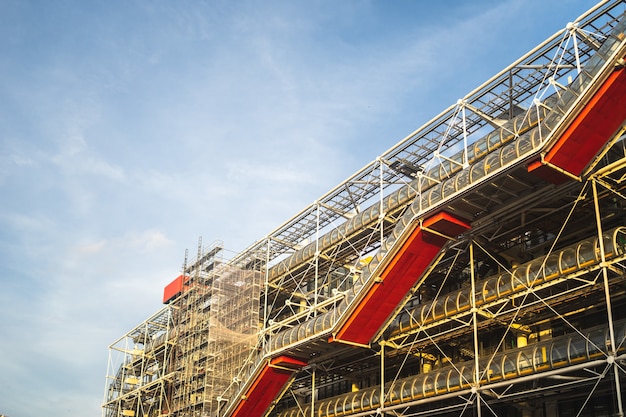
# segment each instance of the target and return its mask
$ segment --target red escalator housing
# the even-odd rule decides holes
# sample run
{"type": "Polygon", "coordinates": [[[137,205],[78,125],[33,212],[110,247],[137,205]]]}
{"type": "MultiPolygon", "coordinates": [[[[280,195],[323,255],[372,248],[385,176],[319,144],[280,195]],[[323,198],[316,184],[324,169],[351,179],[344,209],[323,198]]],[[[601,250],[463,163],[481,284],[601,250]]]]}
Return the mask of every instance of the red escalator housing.
{"type": "Polygon", "coordinates": [[[276,400],[294,374],[307,364],[301,360],[286,356],[280,356],[267,361],[255,380],[250,387],[240,399],[239,397],[239,403],[230,417],[261,417],[266,413],[272,402],[276,400]]]}
{"type": "MultiPolygon", "coordinates": [[[[622,68],[612,73],[568,127],[560,138],[545,155],[544,161],[576,176],[580,175],[591,160],[600,150],[626,119],[626,68],[622,68]]],[[[553,183],[562,183],[568,176],[550,168],[549,164],[544,166],[541,161],[535,161],[529,165],[528,170],[553,183]]]]}
{"type": "Polygon", "coordinates": [[[448,239],[436,233],[440,233],[446,236],[455,236],[469,229],[470,225],[464,221],[457,219],[444,211],[427,219],[413,231],[393,259],[387,266],[345,323],[330,340],[365,345],[369,343],[402,300],[438,254],[448,239]]]}

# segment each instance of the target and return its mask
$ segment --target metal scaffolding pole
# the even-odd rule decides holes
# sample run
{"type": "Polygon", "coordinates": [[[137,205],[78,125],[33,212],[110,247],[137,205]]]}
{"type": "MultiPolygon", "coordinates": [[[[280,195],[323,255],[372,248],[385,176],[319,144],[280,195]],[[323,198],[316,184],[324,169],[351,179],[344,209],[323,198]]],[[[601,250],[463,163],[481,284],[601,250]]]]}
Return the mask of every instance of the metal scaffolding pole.
{"type": "Polygon", "coordinates": [[[475,367],[474,378],[474,384],[471,391],[476,394],[477,413],[477,417],[481,417],[481,412],[480,383],[479,354],[478,327],[477,318],[478,320],[478,310],[476,304],[476,283],[475,276],[474,253],[474,243],[470,242],[469,250],[470,252],[470,268],[471,290],[471,304],[473,328],[474,358],[475,367]]]}
{"type": "Polygon", "coordinates": [[[624,416],[623,406],[621,396],[621,390],[619,374],[619,367],[615,360],[617,353],[617,349],[614,326],[610,291],[608,277],[605,249],[604,246],[604,238],[602,228],[596,180],[591,179],[593,193],[594,205],[598,236],[598,243],[600,251],[604,288],[606,306],[611,348],[608,359],[610,365],[612,363],[613,367],[617,404],[618,410],[617,415],[620,417],[624,416]]]}

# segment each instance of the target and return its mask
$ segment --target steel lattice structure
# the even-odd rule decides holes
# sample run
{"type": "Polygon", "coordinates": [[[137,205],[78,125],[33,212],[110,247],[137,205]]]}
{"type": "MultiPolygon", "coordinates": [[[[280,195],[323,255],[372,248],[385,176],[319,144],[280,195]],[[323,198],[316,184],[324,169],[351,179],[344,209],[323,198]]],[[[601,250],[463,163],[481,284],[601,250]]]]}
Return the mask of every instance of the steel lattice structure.
{"type": "Polygon", "coordinates": [[[626,114],[626,1],[605,1],[597,5],[454,104],[279,227],[231,259],[221,259],[221,243],[199,248],[196,259],[186,263],[181,276],[166,288],[165,309],[111,345],[103,416],[238,416],[493,415],[541,416],[582,415],[623,415],[626,374],[626,192],[626,145],[624,141],[626,114]]]}

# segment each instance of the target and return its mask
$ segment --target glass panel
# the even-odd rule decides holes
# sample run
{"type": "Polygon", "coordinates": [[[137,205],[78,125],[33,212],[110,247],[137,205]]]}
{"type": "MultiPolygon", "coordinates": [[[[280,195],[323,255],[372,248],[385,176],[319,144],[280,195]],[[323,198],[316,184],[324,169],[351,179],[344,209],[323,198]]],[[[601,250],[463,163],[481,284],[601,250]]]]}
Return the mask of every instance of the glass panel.
{"type": "Polygon", "coordinates": [[[462,378],[461,383],[463,388],[467,387],[473,383],[474,379],[474,372],[473,367],[467,366],[462,369],[462,378]]]}
{"type": "Polygon", "coordinates": [[[530,286],[534,285],[539,282],[541,282],[543,278],[542,275],[542,260],[537,260],[530,263],[527,268],[527,281],[530,286]]]}
{"type": "Polygon", "coordinates": [[[435,388],[437,393],[440,393],[447,392],[446,377],[447,377],[446,372],[438,372],[436,376],[435,383],[435,388]]]}
{"type": "Polygon", "coordinates": [[[534,111],[522,116],[518,116],[512,119],[505,125],[508,128],[505,132],[503,128],[503,135],[507,135],[507,140],[513,139],[514,133],[520,134],[529,127],[530,123],[536,121],[536,112],[534,111]]]}
{"type": "Polygon", "coordinates": [[[361,228],[362,224],[362,217],[358,215],[354,217],[354,225],[356,229],[357,229],[361,228]]]}
{"type": "Polygon", "coordinates": [[[277,341],[277,347],[282,347],[288,344],[289,342],[289,331],[285,331],[285,332],[280,333],[277,341]]]}
{"type": "Polygon", "coordinates": [[[568,248],[561,252],[560,263],[561,272],[566,273],[573,270],[577,267],[576,260],[576,254],[574,248],[568,248]]]}
{"type": "Polygon", "coordinates": [[[407,400],[411,398],[411,381],[406,381],[402,383],[401,392],[401,396],[403,400],[407,400]]]}
{"type": "Polygon", "coordinates": [[[497,280],[498,292],[499,296],[505,296],[511,293],[512,292],[511,275],[507,273],[498,276],[497,280]]]}
{"type": "Polygon", "coordinates": [[[548,347],[545,343],[541,345],[536,347],[534,351],[534,365],[536,370],[539,371],[549,368],[548,351],[548,347]]]}
{"type": "Polygon", "coordinates": [[[544,275],[545,279],[551,279],[558,275],[559,275],[560,271],[559,266],[559,260],[560,254],[556,253],[558,254],[553,254],[548,257],[545,263],[544,270],[544,275]]]}
{"type": "Polygon", "coordinates": [[[484,168],[483,161],[480,161],[470,167],[470,182],[473,183],[482,178],[485,174],[484,168]]]}
{"type": "Polygon", "coordinates": [[[527,152],[533,149],[532,142],[531,134],[537,130],[534,130],[529,133],[523,135],[515,142],[518,156],[523,155],[527,152]]]}
{"type": "Polygon", "coordinates": [[[588,335],[587,347],[587,351],[589,358],[601,356],[606,347],[606,335],[605,337],[606,330],[603,328],[591,330],[588,335]]]}
{"type": "Polygon", "coordinates": [[[488,380],[492,382],[495,381],[502,379],[502,375],[500,363],[498,363],[497,359],[493,359],[488,365],[489,366],[487,374],[488,380]]]}
{"type": "Polygon", "coordinates": [[[405,203],[408,199],[408,187],[404,187],[400,190],[398,199],[400,204],[405,203]]]}
{"type": "Polygon", "coordinates": [[[458,293],[457,304],[459,313],[460,312],[464,311],[470,308],[470,301],[465,291],[461,291],[458,293]]]}
{"type": "Polygon", "coordinates": [[[503,165],[515,159],[517,155],[516,154],[515,144],[510,144],[506,146],[501,150],[501,160],[503,165]]]}
{"type": "Polygon", "coordinates": [[[361,405],[361,401],[363,394],[364,393],[357,392],[352,399],[352,409],[356,411],[360,411],[362,407],[361,405]]]}
{"type": "Polygon", "coordinates": [[[484,282],[483,289],[482,298],[485,302],[489,302],[495,299],[496,299],[497,295],[496,288],[496,278],[493,278],[493,277],[484,282]]]}
{"type": "Polygon", "coordinates": [[[456,189],[459,190],[465,187],[469,182],[469,176],[470,170],[468,169],[464,169],[463,171],[456,176],[456,189]]]}
{"type": "Polygon", "coordinates": [[[306,330],[308,323],[307,324],[303,324],[298,326],[298,337],[297,335],[298,340],[303,340],[306,336],[306,330]]]}
{"type": "Polygon", "coordinates": [[[432,310],[431,312],[432,307],[432,303],[429,302],[421,308],[420,316],[422,324],[428,323],[428,322],[432,321],[432,310]]]}
{"type": "Polygon", "coordinates": [[[298,331],[300,326],[297,326],[293,328],[288,332],[289,336],[289,343],[296,343],[298,340],[298,331]]]}
{"type": "Polygon", "coordinates": [[[527,288],[526,273],[526,268],[521,267],[514,270],[513,272],[512,281],[513,289],[515,292],[520,291],[527,288]]]}
{"type": "Polygon", "coordinates": [[[500,161],[498,153],[490,153],[485,159],[485,163],[484,165],[486,174],[487,173],[492,172],[500,167],[500,161]]]}
{"type": "Polygon", "coordinates": [[[455,370],[454,369],[449,372],[448,377],[448,386],[451,391],[455,390],[460,388],[461,374],[455,370]]]}
{"type": "Polygon", "coordinates": [[[453,170],[454,172],[458,172],[463,163],[464,157],[463,153],[465,152],[461,151],[453,155],[450,159],[454,162],[453,166],[453,170]]]}
{"type": "Polygon", "coordinates": [[[352,405],[351,396],[345,396],[342,403],[342,410],[343,412],[347,412],[352,411],[352,405]]]}
{"type": "MultiPolygon", "coordinates": [[[[398,205],[398,196],[395,192],[389,196],[388,201],[387,207],[388,209],[392,209],[398,205]]],[[[372,212],[373,216],[377,217],[379,213],[377,206],[374,207],[372,212]]]]}
{"type": "Polygon", "coordinates": [[[315,333],[318,333],[322,331],[323,329],[323,317],[319,316],[315,319],[315,323],[314,330],[315,328],[315,333]]]}
{"type": "Polygon", "coordinates": [[[526,350],[519,352],[517,360],[518,370],[519,368],[520,375],[524,375],[533,372],[532,360],[528,356],[529,352],[531,354],[533,353],[526,350]]]}
{"type": "Polygon", "coordinates": [[[434,394],[434,375],[430,375],[426,374],[422,385],[423,387],[423,393],[425,397],[429,396],[434,394]]]}
{"type": "Polygon", "coordinates": [[[325,234],[321,239],[321,246],[326,247],[330,245],[331,244],[332,234],[325,234]]]}
{"type": "Polygon", "coordinates": [[[584,360],[587,358],[586,349],[586,339],[577,336],[572,338],[570,342],[569,351],[569,358],[570,362],[576,362],[584,360]]]}
{"type": "Polygon", "coordinates": [[[448,197],[453,194],[456,190],[455,186],[456,182],[454,178],[453,180],[446,180],[443,186],[443,197],[448,197]]]}
{"type": "Polygon", "coordinates": [[[439,298],[434,304],[434,318],[435,320],[439,320],[445,317],[444,304],[445,306],[445,299],[444,299],[439,298]]]}
{"type": "Polygon", "coordinates": [[[423,396],[423,388],[421,383],[422,379],[418,377],[413,379],[411,385],[411,398],[413,399],[422,398],[423,396]]]}
{"type": "Polygon", "coordinates": [[[475,147],[473,146],[468,146],[467,149],[467,159],[470,164],[473,163],[476,158],[475,151],[475,147]]]}
{"type": "Polygon", "coordinates": [[[412,311],[408,313],[403,313],[400,317],[398,325],[400,332],[407,331],[410,327],[411,315],[412,311]]]}
{"type": "Polygon", "coordinates": [[[578,253],[578,263],[579,267],[586,267],[596,262],[595,254],[595,246],[594,241],[585,241],[578,245],[577,249],[578,253]]]}
{"type": "MultiPolygon", "coordinates": [[[[542,133],[544,132],[540,129],[536,129],[531,131],[529,136],[530,142],[530,146],[534,149],[538,148],[542,144],[543,140],[542,133]]],[[[550,115],[554,116],[554,120],[551,122],[555,124],[559,119],[560,121],[560,116],[555,115],[551,113],[547,113],[543,121],[544,126],[548,126],[550,125],[548,121],[550,115]]]]}
{"type": "Polygon", "coordinates": [[[551,366],[556,367],[562,366],[567,363],[567,349],[568,339],[557,341],[552,343],[551,350],[551,366]]]}
{"type": "Polygon", "coordinates": [[[371,395],[371,401],[370,405],[373,407],[376,406],[376,407],[380,406],[380,403],[378,390],[374,390],[371,395]]]}
{"type": "MultiPolygon", "coordinates": [[[[423,191],[431,186],[436,183],[435,178],[439,178],[439,166],[434,166],[427,171],[426,175],[421,178],[419,183],[421,187],[422,192],[423,191]]],[[[432,165],[432,162],[431,164],[428,165],[432,165]]]]}
{"type": "Polygon", "coordinates": [[[445,304],[445,313],[446,317],[456,313],[457,308],[456,303],[456,298],[458,294],[454,293],[447,296],[446,295],[445,304]]]}
{"type": "Polygon", "coordinates": [[[516,359],[513,353],[508,354],[508,352],[503,358],[503,365],[502,363],[504,375],[508,378],[513,376],[517,374],[517,369],[515,359],[516,359]]]}
{"type": "Polygon", "coordinates": [[[378,203],[371,208],[366,210],[360,214],[358,214],[361,220],[360,220],[363,224],[367,224],[373,219],[371,218],[375,218],[372,213],[374,211],[378,211],[379,207],[378,203]]]}
{"type": "Polygon", "coordinates": [[[421,208],[429,206],[428,205],[428,192],[426,191],[425,190],[421,197],[419,206],[412,204],[410,206],[412,212],[416,215],[420,212],[421,208]]]}
{"type": "Polygon", "coordinates": [[[603,241],[605,254],[606,258],[610,258],[610,257],[614,256],[613,240],[611,235],[609,235],[605,234],[604,236],[603,234],[603,241]]]}
{"type": "Polygon", "coordinates": [[[616,231],[615,236],[616,253],[620,255],[624,254],[626,251],[626,230],[622,228],[621,228],[616,231]]]}
{"type": "MultiPolygon", "coordinates": [[[[321,316],[324,318],[323,322],[324,330],[329,329],[333,324],[334,318],[333,314],[326,313],[321,316]]],[[[336,310],[332,310],[330,311],[334,311],[336,310]]]]}
{"type": "Polygon", "coordinates": [[[370,399],[371,393],[365,391],[362,396],[362,407],[363,409],[367,409],[371,406],[370,399]]]}
{"type": "Polygon", "coordinates": [[[443,179],[444,178],[449,178],[451,175],[453,171],[452,170],[452,164],[449,160],[442,159],[439,172],[439,178],[443,179]]]}
{"type": "Polygon", "coordinates": [[[428,201],[428,206],[433,205],[439,201],[441,197],[440,190],[440,186],[438,185],[433,188],[427,193],[428,201]]]}
{"type": "Polygon", "coordinates": [[[389,398],[392,403],[396,403],[400,401],[400,385],[396,383],[394,383],[394,385],[388,389],[389,397],[389,398]]]}
{"type": "Polygon", "coordinates": [[[500,129],[495,132],[497,134],[491,135],[490,135],[486,138],[488,143],[488,147],[490,151],[491,151],[499,147],[502,142],[501,136],[504,132],[500,129]]]}
{"type": "Polygon", "coordinates": [[[354,223],[354,217],[351,219],[347,221],[345,228],[345,232],[346,234],[350,234],[355,230],[354,223]]]}
{"type": "MultiPolygon", "coordinates": [[[[481,139],[474,143],[474,154],[475,154],[477,158],[482,157],[487,151],[487,143],[486,139],[481,139]]],[[[492,133],[495,135],[499,135],[497,131],[496,131],[492,133]]]]}

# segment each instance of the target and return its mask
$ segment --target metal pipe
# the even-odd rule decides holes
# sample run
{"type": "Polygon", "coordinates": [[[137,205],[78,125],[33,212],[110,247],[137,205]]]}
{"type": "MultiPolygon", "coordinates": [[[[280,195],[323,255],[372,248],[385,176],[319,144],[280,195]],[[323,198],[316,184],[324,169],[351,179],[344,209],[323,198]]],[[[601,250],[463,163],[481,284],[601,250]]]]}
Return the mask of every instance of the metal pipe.
{"type": "MultiPolygon", "coordinates": [[[[399,408],[452,398],[471,393],[490,390],[539,379],[557,376],[567,372],[609,364],[612,358],[619,360],[626,358],[626,346],[622,343],[626,338],[626,319],[615,322],[619,330],[619,349],[615,356],[611,355],[612,347],[607,339],[608,326],[597,326],[578,333],[573,333],[496,354],[492,359],[490,354],[480,359],[489,363],[489,369],[480,380],[480,391],[470,384],[463,375],[475,375],[476,362],[472,361],[445,367],[429,373],[416,375],[401,379],[385,386],[371,387],[355,393],[349,393],[318,401],[316,415],[320,417],[338,414],[360,416],[377,411],[384,412],[399,408]],[[331,408],[335,414],[329,414],[325,411],[331,408]],[[584,346],[583,351],[572,348],[584,346]],[[379,395],[383,392],[389,392],[387,396],[379,395]],[[351,398],[348,409],[346,399],[351,398]],[[508,368],[499,364],[509,364],[508,368]],[[545,351],[545,355],[536,353],[545,351]]],[[[277,417],[296,417],[300,411],[296,408],[280,412],[277,417]]],[[[305,416],[311,411],[310,405],[305,407],[305,416]]]]}
{"type": "MultiPolygon", "coordinates": [[[[599,245],[597,237],[592,237],[570,245],[551,255],[546,261],[543,256],[516,267],[509,272],[491,276],[475,283],[477,287],[485,289],[481,297],[475,300],[477,308],[498,301],[505,297],[511,297],[523,293],[532,288],[561,280],[564,275],[576,274],[580,271],[593,269],[601,266],[602,258],[597,256],[596,249],[599,245]],[[535,278],[530,274],[538,274],[535,278]]],[[[414,307],[409,311],[401,313],[389,329],[389,335],[393,336],[406,334],[420,329],[425,325],[433,325],[463,313],[467,314],[471,312],[474,300],[474,291],[470,289],[461,289],[441,296],[437,299],[414,307]]],[[[606,232],[602,241],[607,240],[610,244],[610,253],[606,255],[605,261],[620,258],[625,254],[625,248],[620,244],[619,240],[626,235],[626,226],[620,226],[606,232]]]]}
{"type": "Polygon", "coordinates": [[[480,390],[479,392],[480,384],[479,348],[477,314],[478,309],[476,303],[476,292],[474,258],[474,244],[472,241],[469,248],[470,254],[470,268],[471,290],[471,306],[473,330],[474,358],[474,383],[472,387],[472,393],[477,397],[477,416],[481,417],[480,390]]]}
{"type": "MultiPolygon", "coordinates": [[[[617,349],[615,337],[611,298],[607,272],[606,257],[599,204],[598,198],[597,185],[595,179],[591,179],[591,183],[593,192],[594,206],[597,228],[598,238],[603,276],[604,289],[606,306],[609,332],[611,344],[610,356],[613,360],[613,368],[616,393],[621,393],[619,370],[618,364],[613,359],[617,354],[616,349],[617,349]]],[[[624,412],[622,402],[621,395],[617,395],[618,417],[624,417],[624,412]]]]}

